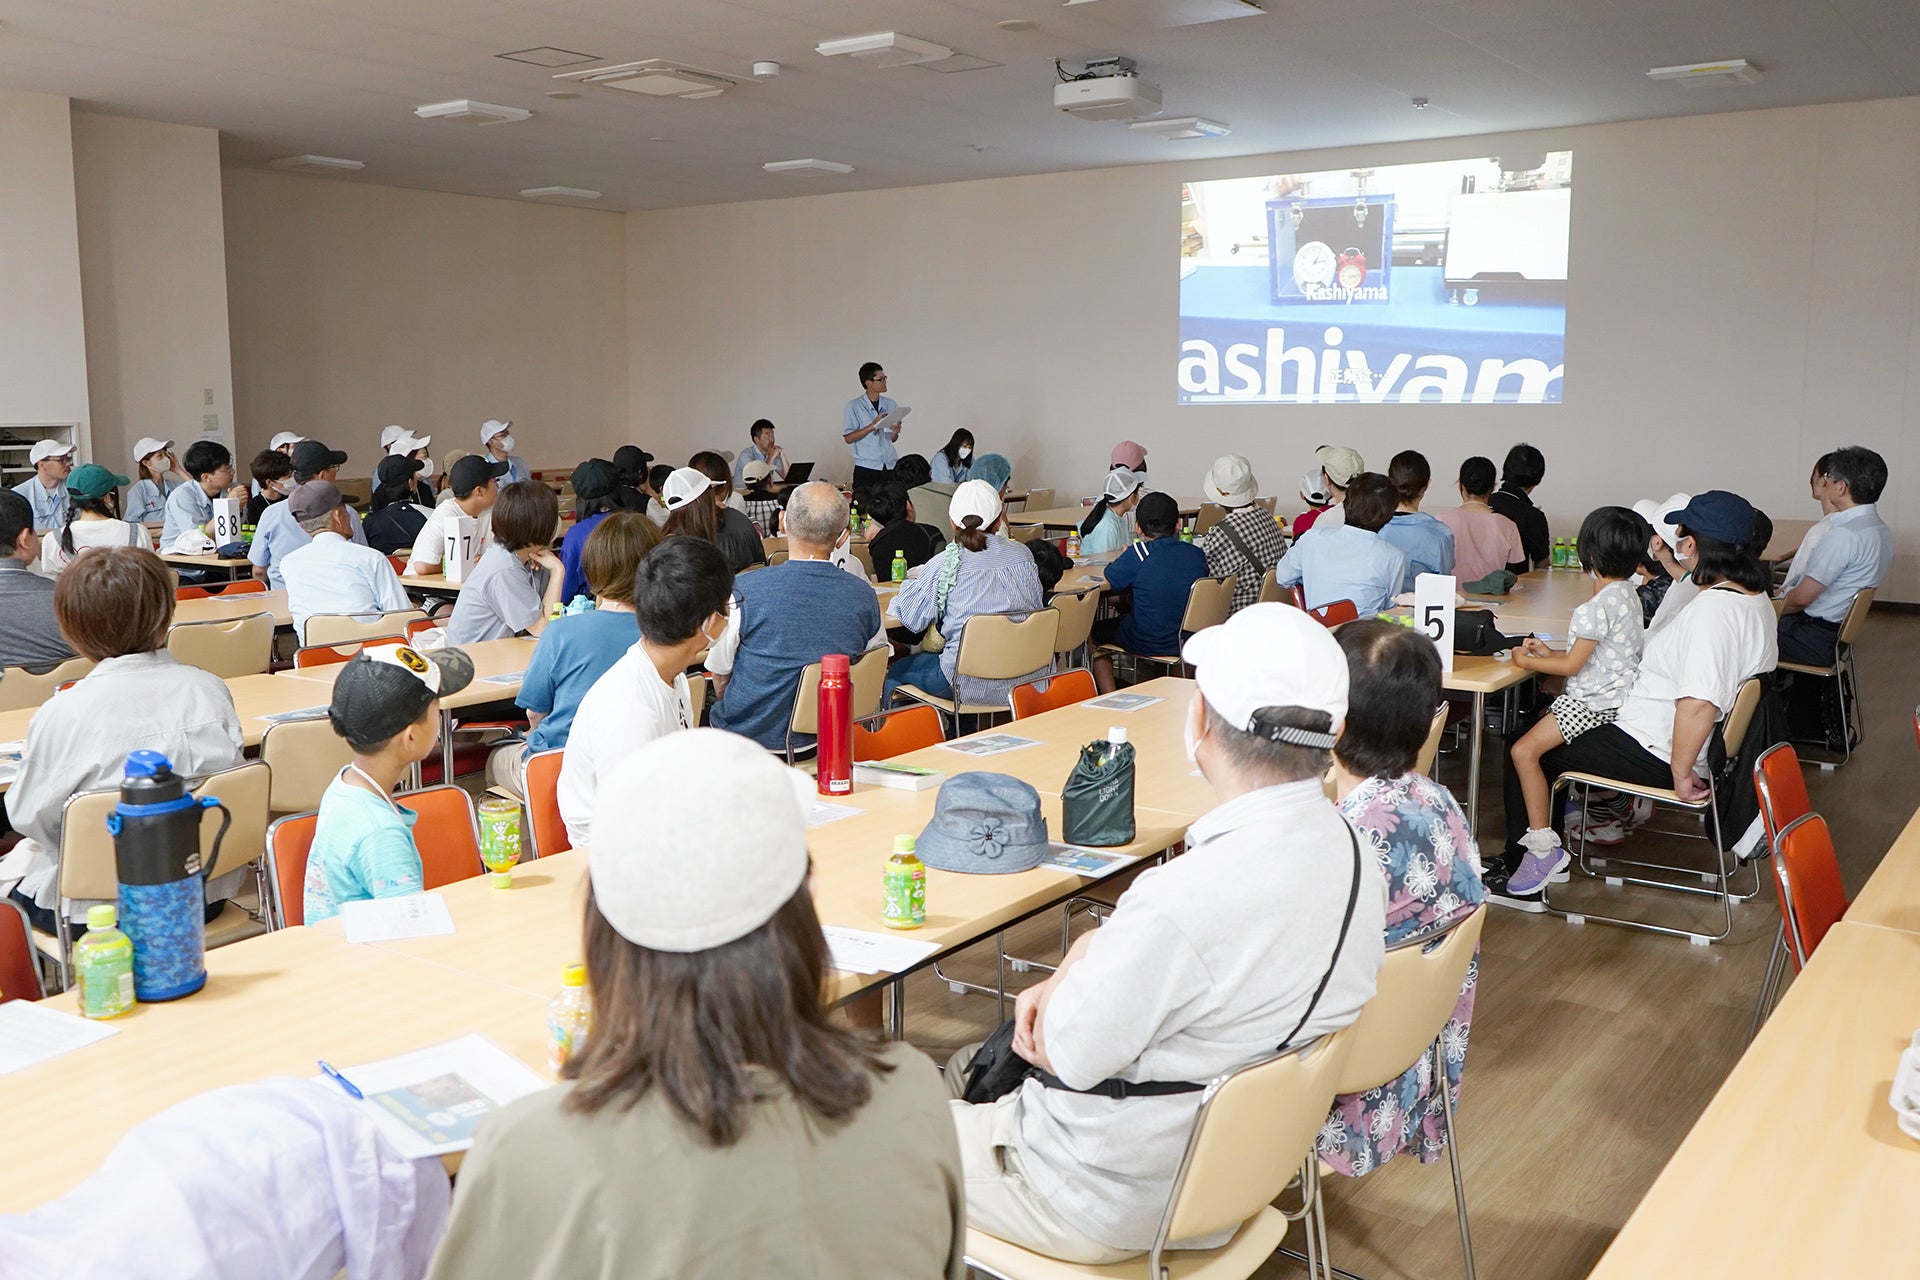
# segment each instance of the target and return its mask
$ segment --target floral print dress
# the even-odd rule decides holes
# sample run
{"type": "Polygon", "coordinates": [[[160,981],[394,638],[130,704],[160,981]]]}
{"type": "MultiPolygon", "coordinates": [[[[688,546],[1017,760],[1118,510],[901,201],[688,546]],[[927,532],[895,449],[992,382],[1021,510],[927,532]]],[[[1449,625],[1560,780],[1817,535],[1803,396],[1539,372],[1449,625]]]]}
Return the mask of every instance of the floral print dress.
{"type": "MultiPolygon", "coordinates": [[[[1386,941],[1390,947],[1467,915],[1486,898],[1477,848],[1461,808],[1447,789],[1423,774],[1409,773],[1393,779],[1367,778],[1339,804],[1342,812],[1371,847],[1388,882],[1386,941]]],[[[1341,1174],[1360,1177],[1406,1151],[1417,1153],[1422,1163],[1439,1160],[1447,1140],[1442,1099],[1434,1088],[1430,1052],[1396,1080],[1378,1089],[1338,1096],[1318,1139],[1318,1156],[1341,1174]]],[[[1440,1036],[1447,1078],[1457,1107],[1477,983],[1477,951],[1456,1005],[1440,1036]]]]}

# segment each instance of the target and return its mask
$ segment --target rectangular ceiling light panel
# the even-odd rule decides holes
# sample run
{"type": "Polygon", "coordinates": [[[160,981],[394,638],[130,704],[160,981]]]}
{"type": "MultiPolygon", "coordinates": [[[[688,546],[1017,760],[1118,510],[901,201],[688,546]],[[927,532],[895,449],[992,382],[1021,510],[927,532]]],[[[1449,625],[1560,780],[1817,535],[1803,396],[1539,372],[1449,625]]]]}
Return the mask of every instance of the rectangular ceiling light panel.
{"type": "Polygon", "coordinates": [[[517,193],[523,198],[534,200],[580,201],[592,201],[601,199],[603,193],[599,191],[561,186],[547,186],[535,188],[523,189],[517,193]]]}
{"type": "Polygon", "coordinates": [[[720,73],[658,59],[641,61],[561,74],[554,78],[649,96],[693,98],[711,97],[737,86],[741,82],[720,73]]]}
{"type": "Polygon", "coordinates": [[[512,51],[494,55],[498,58],[548,68],[572,66],[599,60],[599,56],[548,46],[512,51]]]}
{"type": "Polygon", "coordinates": [[[1759,68],[1742,59],[1679,65],[1649,69],[1647,76],[1654,81],[1674,82],[1688,88],[1725,87],[1757,84],[1761,75],[1759,68]]]}
{"type": "Polygon", "coordinates": [[[850,56],[867,65],[884,68],[943,60],[953,55],[953,50],[946,46],[897,32],[882,32],[823,42],[816,45],[816,52],[823,56],[850,56]]]}
{"type": "Polygon", "coordinates": [[[469,123],[485,126],[524,121],[533,114],[529,110],[464,99],[419,106],[415,110],[415,115],[424,120],[445,120],[469,123]]]}
{"type": "Polygon", "coordinates": [[[274,159],[270,163],[270,167],[284,171],[330,173],[356,172],[365,168],[364,162],[350,159],[313,154],[305,154],[274,159]]]}
{"type": "Polygon", "coordinates": [[[853,172],[854,166],[842,163],[809,158],[803,159],[763,163],[763,170],[771,173],[790,174],[804,176],[812,174],[843,174],[853,172]]]}

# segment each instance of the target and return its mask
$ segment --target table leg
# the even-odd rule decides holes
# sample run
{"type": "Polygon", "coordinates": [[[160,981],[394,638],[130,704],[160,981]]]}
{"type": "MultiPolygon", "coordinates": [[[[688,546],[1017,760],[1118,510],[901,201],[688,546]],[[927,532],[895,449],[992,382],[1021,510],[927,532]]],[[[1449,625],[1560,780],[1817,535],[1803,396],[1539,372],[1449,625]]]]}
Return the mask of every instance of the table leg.
{"type": "Polygon", "coordinates": [[[893,1040],[904,1041],[905,995],[905,975],[898,975],[888,986],[890,1035],[893,1040]]]}
{"type": "Polygon", "coordinates": [[[451,710],[443,706],[440,711],[441,719],[441,745],[442,779],[443,784],[450,785],[454,784],[455,756],[453,744],[453,716],[451,710]]]}

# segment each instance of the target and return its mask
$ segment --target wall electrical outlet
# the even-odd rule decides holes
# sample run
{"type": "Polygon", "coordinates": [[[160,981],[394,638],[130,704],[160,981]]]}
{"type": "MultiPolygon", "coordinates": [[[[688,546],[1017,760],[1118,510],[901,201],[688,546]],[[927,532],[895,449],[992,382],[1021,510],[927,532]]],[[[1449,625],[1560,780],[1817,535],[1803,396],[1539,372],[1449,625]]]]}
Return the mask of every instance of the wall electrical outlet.
{"type": "Polygon", "coordinates": [[[206,407],[215,405],[215,393],[213,388],[205,388],[203,403],[206,407]]]}
{"type": "Polygon", "coordinates": [[[203,432],[213,434],[218,432],[220,420],[218,414],[205,414],[202,419],[203,427],[203,432]]]}

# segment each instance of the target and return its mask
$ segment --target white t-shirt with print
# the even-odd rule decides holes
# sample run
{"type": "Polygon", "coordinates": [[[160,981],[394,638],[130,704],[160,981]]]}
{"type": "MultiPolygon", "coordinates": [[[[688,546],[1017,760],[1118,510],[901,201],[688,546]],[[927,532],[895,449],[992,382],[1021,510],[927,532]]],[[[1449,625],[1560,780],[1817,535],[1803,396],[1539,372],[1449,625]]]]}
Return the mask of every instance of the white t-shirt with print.
{"type": "Polygon", "coordinates": [[[1573,611],[1569,628],[1570,640],[1595,640],[1596,645],[1584,666],[1567,680],[1565,692],[1595,711],[1608,711],[1620,707],[1637,675],[1646,639],[1639,596],[1626,581],[1613,581],[1573,611]]]}
{"type": "Polygon", "coordinates": [[[570,727],[557,788],[557,802],[573,849],[590,845],[592,813],[600,780],[639,747],[668,734],[693,727],[696,722],[688,679],[682,671],[671,685],[664,683],[643,648],[637,643],[597,680],[581,700],[570,727]]]}
{"type": "MultiPolygon", "coordinates": [[[[1764,594],[1749,595],[1729,588],[1704,588],[1667,626],[1650,635],[1635,684],[1620,709],[1617,725],[1658,758],[1671,761],[1675,703],[1684,697],[1710,701],[1721,718],[1729,712],[1742,684],[1749,678],[1773,670],[1778,660],[1777,624],[1771,600],[1764,594]]],[[[1703,742],[1696,769],[1705,761],[1707,743],[1703,742]]]]}

